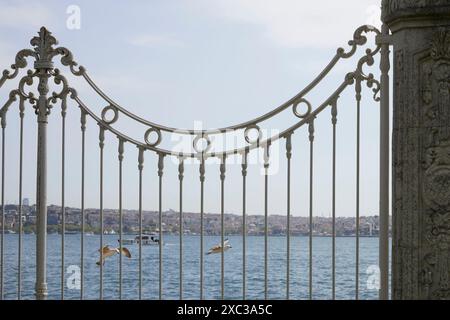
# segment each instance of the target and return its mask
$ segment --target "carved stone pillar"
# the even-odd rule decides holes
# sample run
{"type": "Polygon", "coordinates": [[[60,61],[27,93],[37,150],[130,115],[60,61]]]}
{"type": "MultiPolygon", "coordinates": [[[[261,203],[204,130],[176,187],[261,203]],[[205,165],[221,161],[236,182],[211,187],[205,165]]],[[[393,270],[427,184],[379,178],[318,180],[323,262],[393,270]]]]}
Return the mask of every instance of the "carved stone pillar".
{"type": "Polygon", "coordinates": [[[393,233],[392,298],[397,299],[450,299],[450,0],[382,0],[382,19],[391,28],[394,60],[393,103],[393,194],[392,198],[393,212],[393,233]]]}

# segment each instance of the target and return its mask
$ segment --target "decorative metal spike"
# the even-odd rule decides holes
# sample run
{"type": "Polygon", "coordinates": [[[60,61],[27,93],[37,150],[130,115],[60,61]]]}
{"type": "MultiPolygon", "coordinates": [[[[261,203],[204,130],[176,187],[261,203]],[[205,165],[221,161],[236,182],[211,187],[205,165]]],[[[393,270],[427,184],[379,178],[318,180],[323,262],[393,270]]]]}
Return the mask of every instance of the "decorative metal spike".
{"type": "Polygon", "coordinates": [[[86,128],[86,113],[80,106],[81,114],[80,119],[81,127],[81,131],[84,132],[85,132],[86,128]]]}
{"type": "Polygon", "coordinates": [[[120,138],[117,139],[119,139],[118,152],[118,160],[121,161],[124,159],[124,155],[123,157],[124,151],[124,141],[125,143],[124,139],[120,138]]]}
{"type": "Polygon", "coordinates": [[[220,180],[223,181],[225,180],[226,164],[226,155],[222,155],[221,159],[220,170],[220,180]]]}
{"type": "Polygon", "coordinates": [[[104,135],[105,131],[105,130],[103,126],[99,124],[99,146],[101,149],[104,147],[105,133],[104,135]]]}
{"type": "Polygon", "coordinates": [[[314,121],[315,117],[312,117],[309,121],[308,123],[309,141],[312,142],[314,141],[314,135],[315,131],[314,126],[314,121]]]}
{"type": "Polygon", "coordinates": [[[267,170],[270,164],[270,142],[269,142],[265,145],[264,150],[264,168],[267,170]]]}
{"type": "Polygon", "coordinates": [[[137,149],[139,149],[138,158],[138,167],[139,171],[142,171],[143,170],[144,158],[144,148],[140,147],[137,149]]]}
{"type": "Polygon", "coordinates": [[[334,126],[337,122],[337,99],[335,99],[331,104],[331,111],[332,119],[332,123],[334,126]]]}
{"type": "Polygon", "coordinates": [[[184,159],[182,158],[179,159],[178,172],[178,177],[180,181],[183,180],[184,174],[184,159]]]}
{"type": "Polygon", "coordinates": [[[206,181],[205,180],[205,159],[202,157],[199,168],[200,180],[202,182],[206,181]]]}
{"type": "Polygon", "coordinates": [[[248,152],[246,149],[242,155],[242,165],[241,163],[242,171],[242,176],[246,177],[245,176],[247,175],[248,161],[248,152]]]}
{"type": "Polygon", "coordinates": [[[291,139],[292,133],[289,133],[286,137],[286,156],[289,160],[291,158],[292,154],[292,143],[291,139]]]}
{"type": "Polygon", "coordinates": [[[164,164],[164,154],[160,153],[157,155],[159,156],[158,159],[158,175],[160,178],[163,174],[164,164]]]}

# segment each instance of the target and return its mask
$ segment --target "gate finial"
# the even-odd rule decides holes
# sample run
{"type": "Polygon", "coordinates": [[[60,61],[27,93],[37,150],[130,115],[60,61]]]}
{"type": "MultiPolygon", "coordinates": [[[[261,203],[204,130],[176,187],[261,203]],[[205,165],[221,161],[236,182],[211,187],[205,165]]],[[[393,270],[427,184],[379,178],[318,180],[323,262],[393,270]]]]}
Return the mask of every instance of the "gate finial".
{"type": "Polygon", "coordinates": [[[53,45],[56,45],[58,42],[52,35],[50,31],[48,31],[45,27],[41,27],[38,33],[39,36],[36,36],[31,39],[30,44],[34,46],[34,50],[37,56],[37,59],[34,65],[35,69],[52,69],[53,67],[52,59],[54,51],[53,45]]]}

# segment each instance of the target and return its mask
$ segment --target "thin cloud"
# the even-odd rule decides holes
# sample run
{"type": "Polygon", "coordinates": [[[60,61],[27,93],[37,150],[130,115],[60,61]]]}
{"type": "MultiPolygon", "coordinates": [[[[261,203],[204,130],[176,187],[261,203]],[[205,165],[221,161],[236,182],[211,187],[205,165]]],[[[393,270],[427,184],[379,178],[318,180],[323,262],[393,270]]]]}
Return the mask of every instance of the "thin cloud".
{"type": "Polygon", "coordinates": [[[329,0],[321,0],[310,2],[295,0],[226,0],[208,1],[200,0],[202,10],[206,10],[211,14],[242,23],[247,23],[259,27],[265,37],[275,44],[283,47],[323,48],[341,46],[345,45],[347,38],[351,37],[355,29],[360,25],[372,22],[377,14],[374,10],[380,5],[378,0],[343,1],[329,0]]]}
{"type": "Polygon", "coordinates": [[[15,54],[12,46],[7,42],[0,39],[0,70],[2,70],[6,68],[9,68],[12,63],[14,63],[15,54]]]}
{"type": "Polygon", "coordinates": [[[23,28],[32,27],[39,27],[48,23],[51,19],[51,14],[48,8],[41,5],[25,2],[27,3],[13,4],[1,4],[2,7],[0,13],[0,26],[5,27],[23,28]]]}
{"type": "MultiPolygon", "coordinates": [[[[145,92],[152,92],[160,90],[161,86],[159,82],[141,78],[136,76],[130,75],[106,72],[99,72],[92,74],[90,73],[91,78],[99,88],[114,100],[116,99],[118,94],[127,94],[136,95],[145,92]]],[[[85,79],[78,77],[69,77],[69,85],[76,88],[81,97],[92,96],[97,96],[90,86],[86,84],[85,79]]]]}
{"type": "Polygon", "coordinates": [[[132,38],[129,42],[133,45],[143,47],[181,47],[184,45],[182,41],[171,36],[163,35],[142,34],[132,38]]]}

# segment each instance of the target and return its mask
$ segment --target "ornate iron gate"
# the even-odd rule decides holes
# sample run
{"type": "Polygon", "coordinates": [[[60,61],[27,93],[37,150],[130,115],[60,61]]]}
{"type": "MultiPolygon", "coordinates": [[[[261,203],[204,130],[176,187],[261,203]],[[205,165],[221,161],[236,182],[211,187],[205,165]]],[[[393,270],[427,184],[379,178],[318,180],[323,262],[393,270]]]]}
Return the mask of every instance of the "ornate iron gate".
{"type": "MultiPolygon", "coordinates": [[[[264,296],[268,298],[268,188],[271,145],[278,140],[284,140],[287,165],[287,214],[287,237],[286,299],[290,296],[290,227],[292,135],[301,127],[307,126],[309,135],[309,258],[309,297],[312,298],[313,286],[313,251],[312,247],[315,119],[326,110],[330,110],[333,136],[332,167],[332,259],[330,267],[332,271],[332,297],[335,298],[336,266],[335,232],[336,170],[336,132],[339,96],[348,88],[353,86],[355,91],[357,117],[356,190],[356,243],[355,298],[358,299],[359,285],[359,232],[360,120],[361,94],[363,83],[373,89],[374,99],[380,102],[380,234],[379,239],[380,299],[388,299],[389,267],[389,111],[389,57],[388,30],[384,25],[381,31],[371,26],[364,25],[358,28],[349,42],[350,49],[339,48],[333,58],[321,73],[307,86],[291,99],[266,114],[249,121],[228,127],[210,130],[185,130],[163,126],[141,118],[123,108],[104,93],[89,76],[85,68],[75,62],[71,51],[64,47],[56,47],[57,41],[48,30],[42,27],[38,35],[31,40],[32,49],[25,49],[18,52],[10,71],[5,69],[0,80],[0,88],[7,81],[16,78],[21,70],[27,68],[27,58],[34,58],[34,68],[29,70],[19,81],[17,89],[11,91],[8,99],[0,110],[2,133],[2,222],[1,247],[1,298],[4,294],[4,288],[5,178],[5,146],[7,117],[17,99],[20,122],[20,154],[19,199],[22,199],[23,143],[23,120],[26,103],[34,108],[38,123],[36,208],[37,212],[36,277],[36,297],[41,300],[47,296],[47,233],[47,121],[53,106],[60,101],[61,107],[62,142],[61,227],[62,262],[61,271],[61,298],[64,298],[65,196],[65,147],[66,114],[69,101],[74,101],[80,110],[82,144],[81,149],[81,241],[80,245],[81,287],[80,299],[84,298],[84,287],[85,185],[85,138],[87,118],[91,118],[98,126],[100,178],[100,249],[104,246],[103,204],[104,158],[105,134],[110,134],[117,138],[119,167],[118,206],[120,226],[119,237],[122,241],[123,206],[122,201],[122,166],[125,144],[135,145],[138,149],[139,195],[139,234],[143,234],[142,203],[143,194],[142,181],[145,154],[152,153],[158,157],[159,197],[159,299],[163,297],[164,271],[163,266],[162,188],[165,160],[168,156],[178,160],[180,261],[179,268],[179,297],[183,298],[183,191],[184,164],[187,159],[198,160],[200,197],[200,250],[199,273],[200,299],[204,298],[203,289],[204,270],[203,266],[204,246],[203,240],[204,212],[205,162],[214,157],[220,162],[220,192],[221,242],[224,246],[225,185],[227,159],[233,155],[241,158],[242,190],[242,237],[243,245],[242,296],[246,297],[246,182],[249,154],[255,150],[264,150],[264,296]],[[366,33],[374,33],[377,41],[358,61],[355,69],[347,74],[344,80],[326,100],[314,108],[307,96],[329,73],[339,61],[354,56],[358,48],[367,44],[366,33]],[[55,68],[53,62],[56,57],[60,57],[60,63],[74,75],[84,80],[108,104],[99,115],[92,111],[70,84],[60,69],[55,68]],[[283,130],[279,134],[263,138],[259,124],[289,109],[297,120],[295,124],[283,130]],[[114,126],[122,116],[147,127],[141,139],[133,138],[114,126]],[[161,146],[168,133],[189,138],[191,150],[175,150],[161,146]],[[225,150],[215,148],[212,137],[230,135],[236,135],[241,142],[241,147],[225,150]],[[363,67],[372,66],[376,55],[380,55],[381,80],[376,79],[372,73],[365,73],[363,67]],[[49,80],[53,80],[60,90],[49,95],[49,80]],[[27,89],[36,79],[38,95],[27,89]],[[303,106],[305,111],[299,110],[303,106]]],[[[18,296],[20,299],[22,251],[21,247],[22,227],[22,205],[19,204],[20,225],[18,253],[18,296]]],[[[139,298],[142,298],[142,241],[139,241],[139,298]]],[[[221,297],[224,298],[224,249],[221,253],[221,297]]],[[[103,265],[100,264],[99,298],[103,299],[103,265]]],[[[119,287],[120,298],[122,291],[122,257],[120,254],[119,287]]]]}

